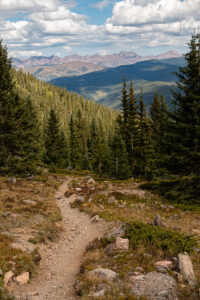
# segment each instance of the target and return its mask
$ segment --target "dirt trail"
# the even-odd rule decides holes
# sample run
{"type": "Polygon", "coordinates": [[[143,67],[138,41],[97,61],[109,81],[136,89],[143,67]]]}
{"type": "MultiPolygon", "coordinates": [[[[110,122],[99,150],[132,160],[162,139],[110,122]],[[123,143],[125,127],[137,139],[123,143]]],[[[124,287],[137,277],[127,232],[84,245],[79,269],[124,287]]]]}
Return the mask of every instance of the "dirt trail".
{"type": "Polygon", "coordinates": [[[77,298],[74,294],[73,285],[76,280],[77,273],[79,272],[83,255],[87,245],[94,239],[102,236],[106,229],[105,223],[101,222],[95,224],[90,222],[89,216],[70,207],[70,203],[74,200],[74,196],[67,198],[64,195],[68,188],[68,185],[72,179],[67,179],[66,182],[62,184],[55,196],[58,206],[60,207],[63,218],[63,222],[62,222],[64,230],[58,242],[52,244],[51,248],[49,247],[45,247],[41,248],[42,260],[37,276],[31,280],[31,283],[25,286],[17,287],[15,294],[19,300],[29,299],[38,300],[73,300],[77,298]]]}

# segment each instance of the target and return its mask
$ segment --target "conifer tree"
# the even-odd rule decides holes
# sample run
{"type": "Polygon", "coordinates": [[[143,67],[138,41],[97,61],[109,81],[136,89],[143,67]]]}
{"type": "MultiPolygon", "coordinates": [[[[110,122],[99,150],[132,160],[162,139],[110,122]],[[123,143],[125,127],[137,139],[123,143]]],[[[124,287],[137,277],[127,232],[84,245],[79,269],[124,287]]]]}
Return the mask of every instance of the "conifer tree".
{"type": "Polygon", "coordinates": [[[146,111],[146,107],[143,98],[143,94],[141,90],[141,92],[139,104],[139,145],[140,152],[138,162],[138,175],[144,176],[144,177],[148,179],[152,178],[154,170],[154,150],[152,138],[152,134],[150,121],[147,117],[146,111]]]}
{"type": "Polygon", "coordinates": [[[26,99],[23,101],[18,95],[15,90],[12,70],[11,65],[11,61],[8,57],[6,46],[3,46],[2,41],[0,41],[0,169],[2,174],[11,173],[19,173],[24,174],[32,172],[35,172],[38,159],[38,155],[40,148],[38,143],[40,134],[39,130],[37,117],[30,99],[26,99]]]}
{"type": "Polygon", "coordinates": [[[127,144],[127,149],[129,157],[129,162],[132,173],[134,174],[136,164],[138,149],[138,120],[137,103],[133,88],[133,84],[132,82],[130,83],[129,98],[128,112],[127,131],[127,137],[128,135],[127,144]]]}
{"type": "Polygon", "coordinates": [[[112,152],[113,170],[112,175],[113,175],[119,179],[126,179],[130,177],[131,175],[131,171],[129,165],[128,158],[128,154],[127,152],[125,143],[120,133],[120,130],[117,124],[115,131],[115,132],[111,145],[112,152]]]}
{"type": "Polygon", "coordinates": [[[192,173],[200,175],[200,34],[194,34],[189,44],[189,52],[185,56],[187,66],[179,68],[179,72],[176,73],[180,82],[177,82],[178,92],[173,91],[175,110],[173,114],[175,135],[173,135],[174,152],[172,157],[174,164],[174,172],[182,173],[187,175],[192,173]]]}
{"type": "Polygon", "coordinates": [[[58,143],[59,149],[59,159],[58,164],[60,168],[65,168],[69,166],[69,148],[65,134],[63,130],[61,130],[58,143]]]}
{"type": "Polygon", "coordinates": [[[169,154],[169,142],[168,142],[170,127],[171,126],[170,121],[170,116],[167,104],[163,95],[160,98],[157,92],[154,97],[154,99],[150,107],[151,126],[152,128],[152,137],[154,145],[156,160],[157,169],[158,169],[166,167],[167,162],[167,158],[169,154]]]}
{"type": "Polygon", "coordinates": [[[123,79],[122,97],[121,102],[122,102],[122,106],[123,118],[125,128],[126,128],[128,119],[129,103],[129,99],[127,89],[127,84],[125,76],[123,79]]]}
{"type": "Polygon", "coordinates": [[[59,122],[56,115],[54,110],[52,109],[50,112],[49,117],[45,131],[45,162],[52,165],[57,166],[59,165],[60,157],[60,137],[59,122]]]}
{"type": "Polygon", "coordinates": [[[78,159],[79,161],[79,143],[78,139],[77,130],[76,124],[74,120],[73,116],[72,114],[69,125],[70,131],[70,162],[73,169],[74,169],[78,168],[77,161],[78,159]]]}

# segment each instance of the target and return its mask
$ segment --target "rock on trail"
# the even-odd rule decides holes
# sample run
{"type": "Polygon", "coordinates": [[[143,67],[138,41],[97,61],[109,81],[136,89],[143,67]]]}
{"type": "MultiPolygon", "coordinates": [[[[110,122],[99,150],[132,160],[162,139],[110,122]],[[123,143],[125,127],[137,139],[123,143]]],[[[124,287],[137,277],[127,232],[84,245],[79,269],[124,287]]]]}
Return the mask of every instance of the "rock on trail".
{"type": "Polygon", "coordinates": [[[27,299],[47,300],[72,300],[76,299],[73,286],[76,280],[76,277],[80,269],[82,258],[88,244],[96,238],[104,235],[107,226],[103,221],[93,224],[88,215],[80,212],[76,209],[71,208],[70,203],[75,200],[76,196],[65,197],[65,193],[71,180],[69,177],[61,186],[55,195],[57,203],[60,208],[62,214],[63,220],[62,224],[64,229],[58,242],[40,248],[40,252],[42,256],[42,260],[37,274],[30,282],[30,283],[24,286],[14,286],[14,293],[17,297],[15,298],[21,300],[27,299]],[[33,295],[37,295],[35,299],[33,295]]]}

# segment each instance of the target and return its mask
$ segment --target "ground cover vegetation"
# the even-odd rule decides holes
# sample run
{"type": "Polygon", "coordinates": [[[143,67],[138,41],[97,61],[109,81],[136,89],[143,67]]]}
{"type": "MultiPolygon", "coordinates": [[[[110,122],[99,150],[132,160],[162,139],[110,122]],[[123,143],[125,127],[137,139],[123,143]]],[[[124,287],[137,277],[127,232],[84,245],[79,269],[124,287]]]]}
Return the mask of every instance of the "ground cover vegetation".
{"type": "Polygon", "coordinates": [[[123,299],[136,299],[132,292],[132,287],[135,282],[135,276],[142,276],[151,272],[160,271],[155,264],[159,261],[174,261],[173,267],[168,269],[165,273],[176,280],[177,284],[177,298],[182,300],[187,299],[194,300],[199,299],[199,285],[200,281],[199,264],[200,255],[199,248],[200,237],[199,222],[200,218],[199,211],[189,211],[186,207],[178,206],[174,203],[164,202],[162,198],[149,192],[149,191],[141,189],[139,184],[133,179],[123,180],[124,181],[98,180],[92,184],[88,184],[88,176],[80,177],[74,177],[66,194],[68,196],[76,194],[75,200],[72,204],[72,208],[76,208],[90,215],[92,222],[102,222],[106,221],[110,227],[109,233],[101,239],[97,239],[89,245],[83,259],[83,263],[76,284],[76,291],[80,298],[85,300],[90,299],[95,295],[95,299],[123,299]],[[176,259],[179,254],[186,252],[189,254],[192,261],[195,275],[198,283],[195,289],[191,288],[186,282],[177,277],[177,268],[176,259]],[[118,274],[117,279],[109,282],[105,279],[95,275],[90,272],[100,268],[112,270],[118,274]],[[129,240],[129,247],[123,250],[114,248],[115,243],[118,236],[129,240]],[[155,218],[159,214],[160,221],[160,225],[155,225],[155,218]]]}

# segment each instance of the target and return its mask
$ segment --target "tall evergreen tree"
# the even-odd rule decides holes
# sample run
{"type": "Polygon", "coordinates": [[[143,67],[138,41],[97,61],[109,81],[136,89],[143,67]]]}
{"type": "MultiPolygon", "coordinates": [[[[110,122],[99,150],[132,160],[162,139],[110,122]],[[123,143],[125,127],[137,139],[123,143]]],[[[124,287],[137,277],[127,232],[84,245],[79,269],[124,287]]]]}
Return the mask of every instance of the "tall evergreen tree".
{"type": "Polygon", "coordinates": [[[59,165],[60,157],[60,137],[59,122],[56,115],[54,110],[53,109],[50,111],[49,118],[47,123],[47,127],[45,129],[45,158],[44,158],[46,163],[51,164],[57,166],[59,165]]]}
{"type": "Polygon", "coordinates": [[[129,98],[128,112],[127,131],[127,138],[128,136],[127,143],[127,149],[129,157],[129,162],[132,173],[134,174],[135,170],[136,163],[138,151],[138,120],[137,103],[133,88],[133,84],[132,82],[130,83],[129,98]]]}
{"type": "Polygon", "coordinates": [[[152,137],[154,144],[155,153],[156,159],[156,163],[158,172],[160,168],[166,168],[167,160],[168,155],[170,150],[168,141],[170,128],[171,126],[170,119],[170,115],[167,104],[163,95],[160,98],[157,92],[154,97],[154,99],[150,107],[151,126],[152,128],[152,137]]]}
{"type": "Polygon", "coordinates": [[[63,130],[61,130],[59,137],[58,143],[59,151],[59,159],[58,164],[60,168],[65,168],[69,166],[69,147],[65,134],[63,130]]]}
{"type": "Polygon", "coordinates": [[[128,154],[127,152],[125,143],[120,133],[120,128],[119,130],[118,124],[116,127],[114,136],[111,144],[112,154],[112,170],[113,168],[112,175],[120,179],[126,179],[130,177],[131,175],[131,171],[129,165],[128,158],[128,154]]]}
{"type": "Polygon", "coordinates": [[[175,110],[173,114],[174,124],[174,134],[173,144],[176,145],[173,158],[174,164],[174,171],[187,175],[192,173],[200,175],[200,34],[194,34],[189,44],[189,52],[185,56],[187,64],[185,67],[180,67],[177,74],[179,81],[177,84],[178,92],[173,91],[175,110]]]}
{"type": "Polygon", "coordinates": [[[69,125],[70,131],[70,162],[73,169],[76,169],[80,167],[80,158],[79,160],[80,154],[80,150],[78,137],[77,128],[73,115],[72,114],[69,125]]]}
{"type": "Polygon", "coordinates": [[[16,94],[11,65],[11,60],[8,58],[7,49],[0,40],[0,167],[1,173],[24,173],[22,174],[33,172],[36,170],[36,166],[38,159],[38,155],[40,147],[39,144],[39,139],[40,135],[36,113],[29,98],[24,101],[16,94]]]}
{"type": "Polygon", "coordinates": [[[127,84],[125,76],[123,79],[122,97],[121,99],[122,105],[123,119],[125,128],[126,128],[128,120],[129,104],[129,98],[127,90],[127,84]]]}
{"type": "Polygon", "coordinates": [[[138,162],[138,175],[144,176],[144,177],[148,179],[152,178],[154,170],[154,148],[152,138],[152,134],[150,121],[147,117],[146,111],[146,107],[143,98],[143,94],[141,90],[141,92],[139,104],[139,144],[138,144],[140,151],[138,162]]]}

